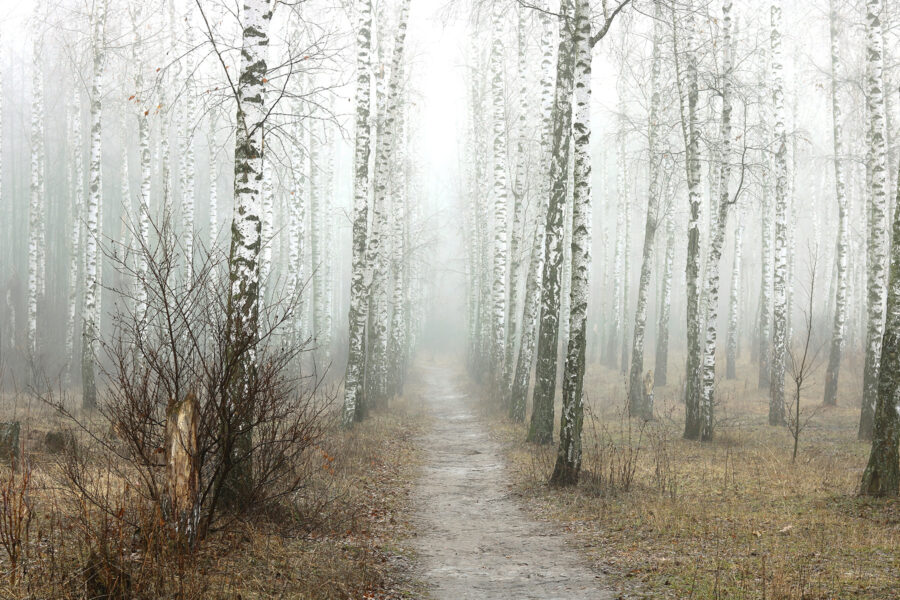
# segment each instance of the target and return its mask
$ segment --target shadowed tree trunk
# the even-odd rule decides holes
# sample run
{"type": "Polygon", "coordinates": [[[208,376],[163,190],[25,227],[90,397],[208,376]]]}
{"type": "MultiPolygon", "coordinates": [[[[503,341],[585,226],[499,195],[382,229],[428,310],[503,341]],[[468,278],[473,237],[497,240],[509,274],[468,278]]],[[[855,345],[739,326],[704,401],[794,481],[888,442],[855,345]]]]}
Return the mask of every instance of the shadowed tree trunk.
{"type": "Polygon", "coordinates": [[[540,147],[541,165],[548,166],[540,174],[537,201],[536,228],[531,247],[523,310],[521,339],[511,395],[511,415],[514,421],[524,421],[525,417],[528,389],[534,356],[537,321],[540,306],[544,251],[545,224],[550,192],[550,179],[549,166],[553,125],[552,114],[554,103],[553,29],[551,17],[544,11],[540,11],[542,60],[541,61],[541,143],[540,147]]]}
{"type": "Polygon", "coordinates": [[[833,121],[834,173],[835,183],[835,193],[838,206],[838,236],[836,249],[834,311],[831,344],[826,374],[823,404],[833,407],[837,402],[837,391],[844,340],[844,329],[847,309],[848,285],[847,279],[849,235],[848,218],[849,218],[844,169],[843,128],[841,104],[839,96],[838,75],[840,68],[840,49],[836,0],[831,0],[830,5],[831,77],[831,102],[833,121]]]}
{"type": "Polygon", "coordinates": [[[583,381],[585,368],[586,320],[590,285],[591,207],[591,165],[590,142],[591,133],[590,112],[591,86],[590,6],[588,0],[576,0],[574,39],[575,50],[573,147],[574,159],[574,192],[572,216],[572,252],[570,323],[564,372],[559,448],[555,466],[550,479],[551,485],[575,485],[578,480],[582,459],[583,381]]]}
{"type": "Polygon", "coordinates": [[[572,0],[562,0],[560,7],[559,32],[559,47],[557,59],[557,74],[553,113],[553,127],[550,176],[551,186],[545,229],[545,244],[541,296],[540,327],[532,417],[528,435],[528,441],[540,444],[552,443],[554,403],[557,369],[557,349],[559,326],[563,224],[563,214],[567,191],[567,170],[569,159],[569,146],[572,116],[572,93],[574,85],[574,8],[572,0]]]}
{"type": "Polygon", "coordinates": [[[887,243],[886,212],[886,166],[883,39],[881,22],[883,7],[882,0],[866,0],[866,105],[869,147],[867,157],[867,170],[870,181],[868,202],[867,283],[868,312],[863,380],[863,395],[858,433],[859,438],[865,440],[871,439],[876,400],[878,395],[881,346],[885,330],[884,301],[886,293],[886,249],[887,243]]]}
{"type": "MultiPolygon", "coordinates": [[[[224,410],[228,415],[238,411],[248,382],[253,380],[257,371],[252,352],[239,351],[256,344],[260,298],[260,257],[262,238],[263,131],[267,113],[265,87],[267,71],[266,56],[269,42],[268,31],[272,16],[272,0],[245,0],[239,85],[235,98],[237,102],[234,169],[234,208],[231,229],[231,241],[228,265],[230,286],[227,308],[227,331],[229,351],[242,357],[230,381],[224,410]]],[[[231,469],[222,485],[221,496],[226,504],[238,501],[249,486],[251,475],[250,453],[252,445],[250,424],[244,423],[229,457],[223,457],[231,469]]],[[[224,432],[223,439],[233,437],[230,432],[224,432]]]]}
{"type": "MultiPolygon", "coordinates": [[[[358,0],[357,7],[356,40],[357,55],[356,60],[357,75],[356,88],[356,129],[354,161],[352,241],[352,256],[349,315],[349,345],[344,387],[343,426],[348,427],[364,416],[364,406],[362,400],[365,353],[366,297],[366,247],[369,181],[370,131],[371,44],[372,10],[371,0],[358,0]]],[[[294,202],[300,202],[301,198],[295,198],[294,202]]]]}
{"type": "Polygon", "coordinates": [[[700,358],[701,354],[700,337],[700,204],[701,200],[700,183],[700,129],[698,121],[698,80],[696,51],[693,46],[695,42],[693,11],[689,4],[685,27],[679,27],[678,17],[673,6],[674,37],[676,70],[681,111],[681,123],[686,152],[685,165],[688,188],[689,217],[686,268],[687,305],[686,312],[687,336],[687,352],[685,386],[685,402],[686,408],[684,438],[689,439],[699,439],[701,426],[699,405],[701,388],[700,375],[700,358]],[[686,39],[680,40],[682,33],[686,39]]]}
{"type": "MultiPolygon", "coordinates": [[[[894,244],[891,250],[885,333],[881,351],[882,367],[879,373],[878,391],[873,421],[872,444],[870,456],[862,478],[860,494],[872,496],[897,496],[900,491],[900,405],[898,398],[900,394],[900,244],[894,244]]],[[[893,239],[900,239],[900,212],[896,209],[900,201],[900,189],[898,189],[896,200],[894,204],[893,239]]]]}

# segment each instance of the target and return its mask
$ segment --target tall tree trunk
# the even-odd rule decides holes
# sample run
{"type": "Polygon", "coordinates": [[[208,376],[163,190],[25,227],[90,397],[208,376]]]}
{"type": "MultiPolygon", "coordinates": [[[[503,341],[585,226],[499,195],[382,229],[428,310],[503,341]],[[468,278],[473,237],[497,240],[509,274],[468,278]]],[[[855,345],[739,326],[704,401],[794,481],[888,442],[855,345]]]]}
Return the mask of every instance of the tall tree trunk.
{"type": "MultiPolygon", "coordinates": [[[[900,244],[894,244],[891,249],[891,256],[887,300],[886,323],[881,356],[883,361],[879,373],[878,390],[873,422],[871,453],[862,478],[860,494],[872,496],[897,496],[900,491],[900,406],[898,399],[900,395],[900,244]]],[[[900,201],[900,188],[894,204],[893,239],[900,239],[900,212],[896,209],[900,201]]],[[[871,12],[873,2],[870,0],[868,7],[871,12]]]]}
{"type": "Polygon", "coordinates": [[[519,296],[522,256],[521,246],[523,233],[522,229],[525,217],[528,164],[527,142],[528,112],[528,67],[527,44],[528,29],[527,24],[527,9],[519,5],[517,28],[517,77],[519,86],[518,95],[518,110],[516,130],[516,163],[513,186],[514,203],[512,229],[509,242],[509,301],[507,309],[507,331],[504,361],[504,397],[509,415],[515,419],[512,392],[519,325],[519,296]]]}
{"type": "Polygon", "coordinates": [[[655,386],[667,386],[669,326],[672,283],[674,267],[675,237],[674,217],[671,208],[666,213],[666,246],[664,260],[662,280],[662,292],[659,307],[659,317],[657,333],[655,361],[655,386]]]}
{"type": "Polygon", "coordinates": [[[726,378],[732,380],[736,379],[736,364],[739,347],[739,332],[742,270],[743,262],[743,233],[744,229],[743,216],[739,211],[734,234],[734,246],[730,296],[729,301],[729,312],[726,357],[726,378]]]}
{"type": "Polygon", "coordinates": [[[723,5],[722,44],[723,51],[721,128],[720,133],[721,147],[719,155],[721,164],[718,170],[719,180],[717,186],[718,201],[714,203],[717,208],[717,213],[710,236],[706,266],[705,286],[704,291],[706,332],[702,360],[702,393],[700,405],[700,417],[701,423],[700,440],[705,441],[712,440],[714,433],[714,403],[718,308],[720,279],[719,266],[724,245],[728,214],[732,203],[729,187],[731,168],[731,79],[732,61],[731,14],[732,0],[724,0],[723,5]]]}
{"type": "Polygon", "coordinates": [[[882,0],[866,0],[866,36],[867,40],[866,101],[869,146],[867,159],[871,182],[868,201],[869,231],[867,250],[867,265],[868,315],[862,403],[858,434],[860,439],[872,439],[873,422],[878,391],[881,348],[885,325],[884,304],[886,292],[886,166],[885,127],[883,38],[881,28],[882,0]]]}
{"type": "Polygon", "coordinates": [[[101,150],[102,100],[103,80],[105,61],[105,28],[107,13],[107,0],[102,0],[95,5],[96,12],[93,16],[93,65],[90,113],[91,117],[89,187],[85,244],[85,297],[83,306],[82,345],[82,407],[89,410],[96,407],[96,387],[94,379],[94,366],[96,342],[99,332],[99,298],[100,292],[98,263],[100,259],[98,247],[100,232],[100,208],[102,193],[101,150]]]}
{"type": "Polygon", "coordinates": [[[788,336],[787,294],[788,226],[787,220],[788,204],[787,143],[784,102],[782,52],[782,9],[780,0],[775,0],[771,7],[771,44],[774,122],[775,206],[774,269],[774,303],[771,384],[768,421],[770,425],[782,425],[785,419],[784,384],[788,336]]]}
{"type": "Polygon", "coordinates": [[[589,0],[576,0],[574,36],[575,70],[574,98],[573,149],[575,163],[572,220],[572,263],[570,323],[563,382],[563,400],[559,446],[556,463],[549,482],[554,485],[575,485],[578,481],[582,458],[583,380],[585,370],[586,328],[588,301],[590,291],[591,207],[591,153],[590,148],[591,126],[590,115],[592,50],[590,44],[591,33],[589,0]]]}
{"type": "Polygon", "coordinates": [[[492,303],[493,307],[492,324],[493,338],[491,360],[492,382],[494,393],[498,395],[503,392],[503,361],[506,354],[504,347],[506,340],[507,254],[507,210],[506,121],[505,110],[506,102],[504,80],[504,39],[505,29],[503,21],[504,3],[494,2],[492,6],[492,15],[491,20],[493,35],[491,46],[490,63],[492,118],[493,174],[492,178],[493,228],[494,245],[493,262],[492,303]]]}
{"type": "MultiPolygon", "coordinates": [[[[239,84],[236,97],[237,104],[234,170],[234,208],[231,227],[231,242],[228,266],[230,286],[227,310],[227,330],[229,353],[252,346],[257,342],[260,298],[260,254],[262,239],[263,132],[267,113],[265,86],[267,71],[266,57],[269,41],[268,33],[273,7],[271,0],[245,0],[239,84]]],[[[223,458],[231,467],[221,495],[226,503],[238,501],[248,487],[251,476],[251,432],[248,424],[244,423],[231,454],[223,458]]],[[[256,366],[252,360],[253,353],[243,350],[239,367],[229,383],[226,412],[234,415],[243,399],[243,391],[255,376],[256,366]]]]}
{"type": "Polygon", "coordinates": [[[218,168],[216,135],[217,121],[217,115],[212,111],[209,116],[208,128],[209,126],[208,137],[209,152],[208,159],[209,185],[208,210],[208,234],[209,248],[213,249],[219,233],[218,188],[218,168]]]}
{"type": "Polygon", "coordinates": [[[406,220],[405,212],[406,208],[405,187],[407,175],[405,167],[405,142],[404,129],[406,121],[404,111],[400,111],[397,130],[399,143],[397,145],[394,171],[396,175],[393,180],[393,191],[391,195],[392,224],[391,239],[392,243],[391,254],[391,271],[393,282],[391,309],[391,326],[389,346],[390,368],[390,394],[397,396],[402,395],[403,385],[403,375],[405,363],[405,327],[404,290],[408,283],[404,276],[405,249],[404,244],[404,224],[406,220]]]}
{"type": "MultiPolygon", "coordinates": [[[[533,364],[537,323],[540,306],[544,251],[546,214],[548,209],[550,193],[550,174],[549,170],[553,122],[554,91],[553,38],[553,23],[546,11],[539,11],[541,26],[541,111],[540,152],[542,169],[539,175],[540,186],[538,190],[535,234],[532,239],[522,318],[522,333],[512,391],[511,406],[513,420],[521,422],[525,419],[527,398],[530,376],[533,364]]],[[[546,2],[540,6],[546,7],[546,2]]]]}
{"type": "Polygon", "coordinates": [[[655,236],[658,225],[660,186],[660,172],[662,157],[660,146],[658,121],[659,117],[661,86],[661,54],[663,18],[661,0],[655,0],[654,5],[654,22],[653,49],[651,73],[651,92],[648,129],[649,149],[649,178],[648,201],[642,257],[635,316],[628,392],[629,414],[649,419],[653,416],[652,396],[644,393],[643,378],[644,343],[647,313],[647,300],[649,291],[655,236]]]}
{"type": "MultiPolygon", "coordinates": [[[[36,26],[34,32],[32,71],[31,138],[31,171],[29,217],[28,260],[28,352],[34,357],[38,351],[38,305],[43,294],[45,270],[44,265],[45,223],[44,172],[44,119],[42,49],[42,37],[36,26]]],[[[40,10],[41,3],[38,1],[36,10],[40,10]]]]}
{"type": "Polygon", "coordinates": [[[676,78],[679,89],[682,131],[686,150],[685,164],[688,189],[689,215],[686,271],[687,304],[686,309],[687,349],[685,398],[686,412],[684,438],[689,439],[699,439],[701,430],[700,411],[700,358],[701,354],[700,339],[700,206],[701,199],[700,184],[700,129],[698,121],[698,80],[694,30],[695,26],[691,3],[689,3],[684,43],[679,41],[680,34],[674,7],[673,12],[676,70],[676,78]]]}
{"type": "Polygon", "coordinates": [[[67,365],[67,380],[72,384],[72,373],[75,362],[74,347],[76,328],[76,320],[79,292],[83,293],[79,285],[79,266],[83,263],[82,244],[84,237],[84,184],[83,161],[83,142],[81,128],[81,97],[80,86],[76,85],[69,111],[71,116],[71,140],[69,145],[70,169],[72,183],[70,187],[71,201],[70,261],[68,270],[69,276],[69,290],[67,324],[65,346],[67,365]]]}
{"type": "Polygon", "coordinates": [[[185,257],[186,280],[190,282],[193,277],[193,266],[195,231],[195,176],[196,172],[193,133],[196,124],[195,117],[194,60],[191,12],[192,3],[186,3],[186,13],[184,19],[187,51],[185,57],[185,86],[181,130],[184,151],[182,155],[182,180],[181,199],[183,234],[182,241],[185,257]]]}
{"type": "Polygon", "coordinates": [[[365,353],[364,344],[367,306],[366,301],[366,249],[369,179],[369,166],[371,131],[369,121],[371,106],[371,69],[372,9],[371,0],[358,0],[356,8],[357,13],[356,30],[356,126],[354,160],[352,243],[352,258],[349,315],[349,345],[344,387],[343,425],[347,427],[364,417],[362,397],[365,353]]]}
{"type": "Polygon", "coordinates": [[[557,72],[553,114],[553,126],[550,179],[551,187],[545,229],[545,246],[541,293],[540,327],[532,417],[527,440],[540,444],[552,443],[554,403],[557,369],[557,347],[559,328],[559,310],[561,285],[560,270],[563,253],[561,245],[563,234],[563,210],[567,195],[567,172],[572,115],[572,95],[574,84],[574,11],[573,0],[561,0],[559,26],[559,48],[557,58],[557,72]]]}
{"type": "Polygon", "coordinates": [[[366,365],[366,406],[379,406],[385,399],[387,380],[387,331],[389,317],[387,303],[387,258],[385,245],[388,232],[388,208],[387,204],[391,173],[390,168],[395,140],[395,127],[400,101],[401,76],[410,0],[403,0],[394,41],[389,82],[383,106],[379,105],[378,125],[374,177],[374,200],[371,232],[367,240],[367,264],[372,273],[369,292],[367,356],[366,365]]]}
{"type": "Polygon", "coordinates": [[[833,407],[837,402],[837,391],[844,340],[844,332],[847,310],[848,286],[848,259],[849,233],[848,220],[849,216],[844,173],[843,126],[838,81],[840,66],[839,24],[835,0],[830,1],[831,81],[831,102],[832,106],[835,192],[838,206],[838,236],[836,248],[834,311],[832,334],[826,377],[823,404],[833,407]]]}

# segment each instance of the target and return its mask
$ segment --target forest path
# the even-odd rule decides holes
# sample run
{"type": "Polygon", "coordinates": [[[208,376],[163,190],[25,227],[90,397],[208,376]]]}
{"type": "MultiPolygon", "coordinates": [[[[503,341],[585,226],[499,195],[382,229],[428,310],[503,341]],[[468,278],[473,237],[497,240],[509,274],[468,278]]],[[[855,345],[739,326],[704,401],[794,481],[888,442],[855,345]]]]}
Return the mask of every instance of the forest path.
{"type": "Polygon", "coordinates": [[[581,599],[604,600],[613,598],[613,593],[601,588],[601,582],[576,553],[565,545],[566,536],[548,525],[530,519],[509,492],[509,481],[501,455],[501,446],[489,436],[487,429],[470,406],[471,402],[460,383],[466,375],[447,365],[423,365],[418,366],[424,403],[434,418],[433,425],[420,441],[424,452],[423,474],[415,487],[413,499],[417,508],[413,521],[418,533],[412,544],[418,553],[422,577],[436,600],[485,599],[581,599]]]}

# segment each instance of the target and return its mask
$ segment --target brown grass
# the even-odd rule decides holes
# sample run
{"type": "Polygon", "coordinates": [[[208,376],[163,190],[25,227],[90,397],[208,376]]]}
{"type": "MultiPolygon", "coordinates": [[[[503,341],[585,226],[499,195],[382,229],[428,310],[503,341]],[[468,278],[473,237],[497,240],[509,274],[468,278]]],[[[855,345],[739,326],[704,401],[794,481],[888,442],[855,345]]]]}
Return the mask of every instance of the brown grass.
{"type": "MultiPolygon", "coordinates": [[[[870,445],[855,440],[859,412],[852,358],[846,360],[838,407],[818,412],[801,436],[797,463],[791,463],[791,438],[787,429],[767,426],[767,396],[756,389],[756,367],[745,363],[737,380],[719,383],[716,440],[705,444],[681,440],[683,409],[678,399],[678,374],[669,387],[657,390],[656,402],[659,420],[643,425],[623,417],[625,382],[619,373],[595,365],[589,369],[584,468],[581,484],[574,490],[551,489],[545,483],[554,463],[555,447],[539,448],[523,443],[525,428],[500,424],[496,433],[505,439],[520,491],[535,514],[555,522],[575,536],[578,547],[625,597],[758,599],[900,598],[900,501],[858,498],[856,492],[870,445]],[[624,474],[633,469],[631,482],[624,474]]],[[[821,401],[821,372],[800,403],[806,411],[814,410],[821,401]]]]}
{"type": "MultiPolygon", "coordinates": [[[[171,570],[177,574],[159,572],[159,577],[170,589],[174,580],[178,581],[168,598],[317,599],[404,598],[420,597],[417,583],[409,578],[409,553],[402,545],[410,530],[404,516],[408,512],[409,490],[420,460],[413,440],[426,421],[422,408],[402,398],[394,401],[389,410],[376,414],[349,433],[333,426],[318,449],[317,473],[304,493],[286,504],[285,513],[236,523],[227,530],[211,534],[191,564],[148,564],[147,569],[171,570]]],[[[14,583],[10,583],[8,558],[0,552],[0,598],[79,598],[85,595],[80,578],[85,562],[85,540],[78,539],[76,509],[63,499],[57,460],[43,452],[44,432],[60,425],[41,405],[21,404],[14,415],[22,421],[25,452],[33,469],[35,483],[31,491],[34,517],[28,542],[27,572],[14,583]]]]}

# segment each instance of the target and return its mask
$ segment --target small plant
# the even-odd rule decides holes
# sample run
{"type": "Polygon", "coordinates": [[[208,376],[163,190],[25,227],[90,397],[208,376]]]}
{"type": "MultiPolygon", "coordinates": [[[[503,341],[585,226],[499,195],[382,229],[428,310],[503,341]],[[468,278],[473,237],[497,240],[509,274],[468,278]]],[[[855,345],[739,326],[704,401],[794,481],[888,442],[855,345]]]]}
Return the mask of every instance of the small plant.
{"type": "Polygon", "coordinates": [[[33,513],[33,502],[31,494],[32,480],[32,472],[30,464],[23,456],[17,469],[16,461],[13,462],[0,481],[0,528],[0,544],[6,553],[9,563],[9,585],[14,588],[17,584],[19,571],[24,569],[28,553],[29,536],[33,513]]]}
{"type": "Polygon", "coordinates": [[[795,462],[798,451],[800,435],[819,411],[819,405],[808,411],[802,411],[800,406],[801,394],[813,373],[817,370],[820,364],[820,356],[821,344],[814,344],[813,337],[813,305],[816,277],[817,253],[811,248],[809,265],[810,281],[808,300],[808,304],[803,310],[803,321],[805,330],[796,347],[790,348],[789,353],[790,376],[793,384],[792,405],[786,412],[786,422],[793,439],[792,462],[795,462]]]}

